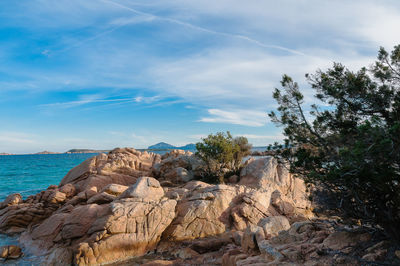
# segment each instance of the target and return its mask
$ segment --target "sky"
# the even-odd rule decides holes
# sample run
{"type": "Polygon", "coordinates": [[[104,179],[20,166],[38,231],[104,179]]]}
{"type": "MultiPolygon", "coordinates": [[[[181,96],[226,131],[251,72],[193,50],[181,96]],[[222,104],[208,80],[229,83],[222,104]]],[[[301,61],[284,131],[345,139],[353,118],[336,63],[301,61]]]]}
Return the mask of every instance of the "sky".
{"type": "Polygon", "coordinates": [[[253,145],[260,146],[282,140],[282,128],[278,128],[269,121],[267,113],[277,107],[272,95],[283,74],[288,74],[299,82],[308,102],[312,102],[312,92],[303,75],[328,68],[335,62],[340,62],[353,70],[370,65],[375,59],[380,45],[390,50],[400,42],[400,1],[342,0],[333,1],[299,0],[264,1],[256,0],[201,0],[89,0],[1,0],[0,5],[0,152],[29,153],[45,150],[63,152],[73,148],[110,149],[124,146],[143,148],[162,141],[175,145],[194,143],[209,134],[228,130],[235,136],[246,136],[253,145]]]}

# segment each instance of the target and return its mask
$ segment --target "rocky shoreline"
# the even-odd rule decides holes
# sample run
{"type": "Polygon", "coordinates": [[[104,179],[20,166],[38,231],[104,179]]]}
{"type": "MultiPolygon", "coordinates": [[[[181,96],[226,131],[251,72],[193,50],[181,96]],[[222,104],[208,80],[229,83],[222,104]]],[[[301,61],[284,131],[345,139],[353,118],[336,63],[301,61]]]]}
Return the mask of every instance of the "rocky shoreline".
{"type": "MultiPolygon", "coordinates": [[[[253,158],[247,161],[239,176],[230,176],[227,184],[214,185],[194,180],[203,163],[191,153],[175,150],[162,156],[127,148],[100,154],[71,169],[58,186],[53,186],[24,200],[19,194],[11,194],[0,205],[0,233],[19,236],[20,245],[29,252],[43,256],[45,265],[103,265],[107,264],[122,265],[320,265],[365,265],[371,263],[400,263],[400,250],[381,234],[360,225],[347,226],[336,217],[318,217],[313,211],[313,204],[309,199],[309,193],[303,181],[292,176],[284,166],[280,165],[271,157],[253,158]]],[[[14,247],[5,247],[1,258],[18,258],[14,247]]]]}

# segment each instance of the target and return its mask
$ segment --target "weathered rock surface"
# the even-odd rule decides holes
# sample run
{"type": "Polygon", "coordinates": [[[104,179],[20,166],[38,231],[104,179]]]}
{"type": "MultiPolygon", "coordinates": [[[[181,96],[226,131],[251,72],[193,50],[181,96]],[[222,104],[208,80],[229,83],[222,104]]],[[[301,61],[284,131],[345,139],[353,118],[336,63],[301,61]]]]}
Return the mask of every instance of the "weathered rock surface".
{"type": "Polygon", "coordinates": [[[102,192],[109,193],[107,194],[118,196],[124,192],[124,191],[128,189],[128,186],[125,186],[117,184],[110,184],[106,186],[100,191],[102,192]]]}
{"type": "Polygon", "coordinates": [[[174,183],[184,183],[193,180],[195,174],[198,173],[203,165],[202,161],[195,156],[190,152],[186,152],[178,150],[174,150],[162,156],[162,160],[158,163],[153,166],[153,172],[154,176],[161,180],[167,180],[174,183]]]}
{"type": "Polygon", "coordinates": [[[111,213],[93,222],[89,232],[90,236],[86,241],[80,242],[75,252],[74,263],[79,265],[96,264],[117,261],[122,258],[126,258],[143,255],[148,251],[154,249],[159,241],[162,233],[170,223],[174,217],[174,210],[176,205],[176,201],[168,200],[148,202],[133,198],[122,199],[112,203],[110,206],[111,213]]]}
{"type": "Polygon", "coordinates": [[[267,189],[261,188],[257,190],[246,188],[246,191],[235,198],[234,203],[230,211],[231,215],[231,219],[233,223],[234,228],[238,230],[244,230],[247,226],[252,225],[257,225],[260,220],[266,217],[271,215],[270,210],[271,193],[271,189],[267,189]]]}
{"type": "Polygon", "coordinates": [[[304,218],[308,218],[313,215],[310,213],[311,204],[308,198],[308,194],[303,180],[295,177],[289,173],[287,166],[278,163],[276,159],[272,157],[264,157],[262,158],[252,160],[247,166],[242,169],[240,176],[240,184],[255,188],[264,187],[262,188],[269,187],[273,192],[271,196],[271,206],[270,211],[275,213],[294,218],[301,216],[304,218]]]}
{"type": "Polygon", "coordinates": [[[22,256],[23,254],[21,248],[17,246],[13,245],[9,245],[7,246],[1,246],[0,249],[0,258],[3,259],[16,259],[22,256]]]}
{"type": "Polygon", "coordinates": [[[22,197],[19,193],[15,193],[8,196],[7,197],[4,201],[0,203],[0,210],[6,207],[19,204],[21,201],[22,203],[22,197]]]}
{"type": "Polygon", "coordinates": [[[156,201],[161,199],[164,195],[164,191],[160,184],[156,179],[149,177],[140,177],[135,184],[126,190],[121,194],[119,198],[139,198],[145,201],[156,201]]]}
{"type": "Polygon", "coordinates": [[[94,203],[99,204],[103,204],[112,202],[116,197],[115,195],[109,194],[105,192],[101,192],[93,196],[89,199],[88,199],[87,203],[90,204],[94,203]]]}
{"type": "Polygon", "coordinates": [[[51,186],[46,190],[41,192],[33,196],[28,197],[28,199],[24,201],[20,200],[20,195],[16,195],[12,196],[11,205],[10,202],[10,198],[6,199],[2,204],[7,207],[0,210],[0,233],[6,233],[8,234],[19,233],[26,230],[30,226],[34,225],[42,221],[49,216],[63,204],[66,198],[64,193],[58,191],[57,186],[51,186]]]}
{"type": "Polygon", "coordinates": [[[344,231],[338,231],[340,232],[335,232],[330,235],[323,242],[324,247],[335,250],[341,250],[347,247],[355,246],[356,245],[361,242],[365,242],[371,239],[371,235],[365,232],[365,233],[354,232],[344,231]]]}
{"type": "Polygon", "coordinates": [[[69,212],[56,212],[31,231],[26,232],[20,237],[24,242],[29,243],[37,249],[50,251],[48,258],[51,262],[58,254],[63,254],[64,260],[71,259],[65,263],[74,263],[78,265],[91,265],[117,261],[122,258],[143,255],[148,251],[154,249],[159,241],[164,230],[174,220],[176,201],[165,198],[162,198],[164,193],[157,180],[149,177],[141,177],[136,184],[126,190],[130,192],[118,199],[113,195],[114,199],[112,203],[94,204],[89,203],[99,195],[110,194],[102,192],[90,198],[88,204],[75,207],[69,212]],[[157,195],[143,194],[152,190],[158,183],[158,187],[157,195]],[[62,249],[68,250],[63,253],[62,249]]]}
{"type": "Polygon", "coordinates": [[[388,256],[388,244],[385,240],[376,244],[370,243],[372,234],[361,228],[345,229],[345,226],[338,224],[334,221],[324,220],[314,220],[294,223],[288,230],[282,231],[274,237],[263,235],[262,229],[257,226],[249,226],[244,232],[241,248],[231,246],[229,250],[223,254],[222,265],[369,265],[376,261],[380,261],[384,264],[392,265],[396,265],[400,260],[393,260],[394,252],[388,256]]]}
{"type": "Polygon", "coordinates": [[[263,158],[250,162],[242,172],[239,184],[237,176],[230,185],[212,185],[199,181],[191,181],[201,164],[196,157],[187,152],[177,151],[161,156],[126,148],[114,150],[108,154],[102,154],[87,160],[70,171],[61,182],[59,186],[51,186],[46,190],[22,200],[19,194],[11,195],[0,206],[0,233],[22,233],[19,241],[33,252],[47,256],[46,263],[50,265],[64,264],[95,265],[126,260],[132,257],[141,256],[156,249],[173,255],[176,259],[175,263],[186,265],[189,258],[193,264],[221,264],[225,253],[234,254],[235,259],[225,258],[239,265],[262,261],[263,257],[276,249],[269,241],[281,235],[283,230],[287,230],[291,222],[308,219],[310,211],[304,184],[284,171],[271,159],[263,158]],[[182,247],[180,252],[173,251],[170,247],[182,247]]]}
{"type": "Polygon", "coordinates": [[[241,246],[243,251],[246,252],[250,252],[256,249],[258,249],[258,247],[257,243],[265,238],[264,232],[262,228],[258,226],[252,225],[251,225],[245,229],[241,242],[241,246]]]}
{"type": "Polygon", "coordinates": [[[182,167],[178,167],[169,171],[163,175],[164,179],[170,180],[176,183],[187,182],[188,182],[194,179],[194,175],[193,172],[189,171],[186,169],[182,167]]]}
{"type": "Polygon", "coordinates": [[[227,211],[229,208],[232,201],[239,192],[237,188],[224,185],[218,185],[199,189],[195,189],[190,193],[186,194],[177,207],[175,220],[163,235],[169,240],[178,241],[203,237],[220,234],[226,231],[229,217],[227,211]]]}
{"type": "Polygon", "coordinates": [[[267,237],[274,237],[278,235],[280,231],[284,231],[289,229],[290,227],[289,220],[284,216],[273,216],[262,219],[258,224],[262,229],[263,227],[264,235],[267,237]]]}
{"type": "Polygon", "coordinates": [[[107,185],[113,183],[123,185],[130,185],[136,182],[132,177],[148,176],[152,170],[152,166],[161,160],[161,156],[153,153],[141,152],[128,148],[120,149],[118,148],[107,154],[103,153],[88,159],[76,167],[70,170],[60,183],[60,187],[67,184],[73,184],[78,191],[84,191],[87,187],[96,186],[98,190],[100,190],[107,185]]]}

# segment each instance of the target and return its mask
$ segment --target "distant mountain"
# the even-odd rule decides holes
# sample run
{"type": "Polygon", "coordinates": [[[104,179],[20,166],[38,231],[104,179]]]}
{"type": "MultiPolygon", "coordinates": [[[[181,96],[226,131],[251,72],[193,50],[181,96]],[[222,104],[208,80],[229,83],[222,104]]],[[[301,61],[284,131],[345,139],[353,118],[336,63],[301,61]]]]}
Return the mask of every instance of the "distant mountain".
{"type": "Polygon", "coordinates": [[[159,142],[161,143],[158,143],[154,145],[149,146],[148,149],[176,149],[176,147],[170,144],[163,142],[159,142]]]}
{"type": "Polygon", "coordinates": [[[149,146],[148,149],[151,150],[168,150],[173,149],[190,150],[195,150],[196,148],[195,144],[188,144],[184,146],[179,147],[177,146],[172,145],[164,142],[161,142],[154,145],[149,146]]]}
{"type": "Polygon", "coordinates": [[[196,150],[196,145],[192,143],[190,144],[188,144],[184,146],[180,147],[176,148],[178,149],[185,150],[196,150]]]}

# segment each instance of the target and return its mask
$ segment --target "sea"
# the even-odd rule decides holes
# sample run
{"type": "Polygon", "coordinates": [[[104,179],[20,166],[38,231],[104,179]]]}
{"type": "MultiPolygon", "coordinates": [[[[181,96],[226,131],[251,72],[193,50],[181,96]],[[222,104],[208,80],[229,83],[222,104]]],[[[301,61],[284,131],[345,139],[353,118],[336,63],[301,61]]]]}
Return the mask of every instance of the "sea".
{"type": "Polygon", "coordinates": [[[33,195],[45,189],[51,185],[58,185],[61,180],[68,172],[72,168],[78,165],[85,160],[96,155],[91,153],[77,153],[75,154],[44,154],[22,155],[12,155],[0,156],[0,201],[2,201],[10,194],[15,193],[19,193],[25,198],[26,196],[33,195]]]}

